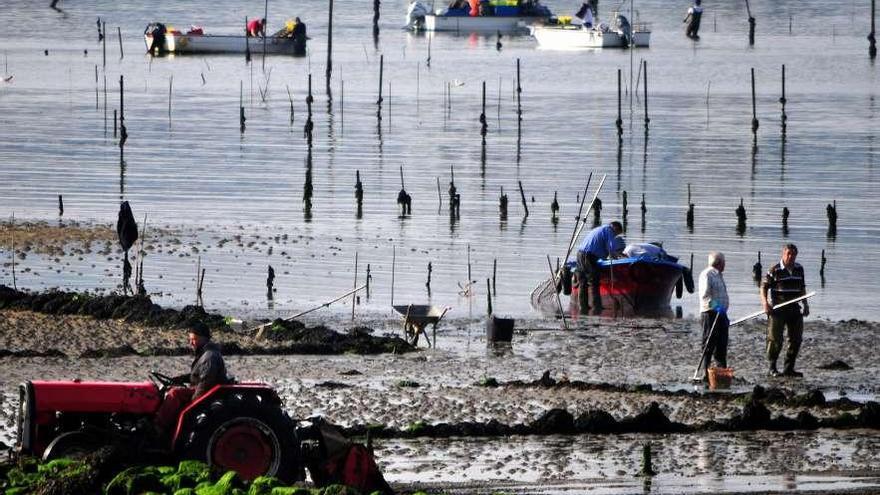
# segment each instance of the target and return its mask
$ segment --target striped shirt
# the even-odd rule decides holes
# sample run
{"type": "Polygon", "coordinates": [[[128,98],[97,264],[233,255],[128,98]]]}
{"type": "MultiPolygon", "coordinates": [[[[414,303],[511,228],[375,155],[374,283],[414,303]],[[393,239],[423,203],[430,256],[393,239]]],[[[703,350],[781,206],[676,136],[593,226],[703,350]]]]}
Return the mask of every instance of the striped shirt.
{"type": "Polygon", "coordinates": [[[771,305],[774,306],[805,294],[805,279],[803,267],[799,264],[795,262],[789,267],[785,267],[781,262],[772,266],[764,277],[762,284],[762,290],[766,292],[769,288],[771,305]]]}

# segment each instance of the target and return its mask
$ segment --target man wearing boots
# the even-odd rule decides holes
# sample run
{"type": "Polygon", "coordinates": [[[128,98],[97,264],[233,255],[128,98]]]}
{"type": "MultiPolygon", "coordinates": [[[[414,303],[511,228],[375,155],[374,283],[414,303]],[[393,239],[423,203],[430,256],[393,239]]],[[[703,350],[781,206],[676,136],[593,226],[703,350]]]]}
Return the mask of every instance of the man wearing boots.
{"type": "Polygon", "coordinates": [[[594,314],[600,314],[603,309],[599,287],[600,281],[600,272],[599,259],[610,259],[621,254],[624,244],[618,236],[623,233],[623,226],[619,221],[614,221],[609,224],[597,227],[590,231],[579,248],[577,256],[577,263],[579,287],[580,314],[587,314],[590,307],[589,303],[590,295],[592,296],[592,306],[594,314]],[[588,283],[591,291],[587,292],[588,283]]]}
{"type": "Polygon", "coordinates": [[[795,370],[795,363],[802,342],[803,326],[803,317],[809,316],[809,306],[806,299],[802,301],[802,307],[796,303],[774,310],[774,306],[806,294],[803,266],[795,262],[798,252],[797,247],[793,244],[786,244],[783,248],[781,261],[770,267],[761,284],[760,295],[763,308],[769,319],[767,342],[767,357],[769,361],[769,376],[803,377],[803,374],[795,370]],[[783,344],[783,328],[787,328],[788,342],[782,374],[777,370],[777,360],[783,344]]]}

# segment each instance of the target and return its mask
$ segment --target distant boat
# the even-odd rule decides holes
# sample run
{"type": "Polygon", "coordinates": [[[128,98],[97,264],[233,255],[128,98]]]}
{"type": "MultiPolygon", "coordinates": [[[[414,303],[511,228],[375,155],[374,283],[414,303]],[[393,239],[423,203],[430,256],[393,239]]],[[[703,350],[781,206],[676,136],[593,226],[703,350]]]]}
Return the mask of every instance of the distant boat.
{"type": "MultiPolygon", "coordinates": [[[[186,33],[174,29],[166,30],[163,50],[168,53],[181,54],[221,54],[225,53],[244,54],[249,50],[252,54],[259,54],[264,52],[264,37],[250,37],[243,35],[226,35],[204,34],[201,29],[193,29],[186,33]]],[[[271,54],[306,55],[306,38],[294,38],[287,35],[288,31],[284,29],[277,33],[265,38],[265,52],[271,54]]],[[[159,23],[151,23],[146,28],[144,34],[145,43],[148,52],[153,45],[153,35],[159,23]]]]}
{"type": "Polygon", "coordinates": [[[641,47],[649,47],[651,31],[648,23],[637,23],[631,26],[625,16],[615,12],[613,25],[609,26],[603,22],[592,28],[588,29],[581,26],[562,23],[531,26],[531,33],[536,39],[541,48],[554,49],[614,48],[641,47]]]}
{"type": "Polygon", "coordinates": [[[511,1],[512,5],[495,5],[490,7],[491,15],[483,15],[471,16],[468,9],[457,9],[445,8],[433,12],[420,1],[413,1],[407,10],[406,27],[415,31],[474,32],[494,33],[499,32],[508,34],[527,33],[530,25],[545,23],[553,16],[550,10],[536,1],[528,3],[524,6],[511,1]]]}

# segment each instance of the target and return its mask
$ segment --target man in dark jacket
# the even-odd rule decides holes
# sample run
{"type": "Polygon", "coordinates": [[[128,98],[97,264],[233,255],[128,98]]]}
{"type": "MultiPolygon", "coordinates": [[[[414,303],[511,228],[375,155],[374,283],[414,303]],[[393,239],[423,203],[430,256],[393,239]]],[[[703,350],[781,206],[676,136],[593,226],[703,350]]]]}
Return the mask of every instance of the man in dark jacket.
{"type": "Polygon", "coordinates": [[[179,376],[173,380],[178,383],[188,383],[189,386],[173,386],[168,390],[162,403],[156,414],[155,424],[160,434],[167,435],[174,426],[180,412],[191,402],[203,395],[216,385],[228,382],[225,365],[219,346],[211,341],[211,331],[203,322],[195,321],[189,329],[189,344],[195,355],[189,374],[179,376]]]}
{"type": "Polygon", "coordinates": [[[806,299],[802,301],[803,310],[797,302],[773,311],[772,307],[806,294],[804,271],[803,267],[795,262],[798,251],[794,244],[786,244],[783,249],[781,261],[771,267],[762,280],[760,295],[763,308],[769,317],[769,323],[767,341],[767,356],[769,363],[769,374],[774,377],[780,375],[776,365],[783,343],[783,330],[787,327],[788,343],[782,375],[790,377],[800,377],[804,375],[795,370],[795,362],[801,345],[803,332],[803,317],[809,316],[809,306],[806,299]]]}

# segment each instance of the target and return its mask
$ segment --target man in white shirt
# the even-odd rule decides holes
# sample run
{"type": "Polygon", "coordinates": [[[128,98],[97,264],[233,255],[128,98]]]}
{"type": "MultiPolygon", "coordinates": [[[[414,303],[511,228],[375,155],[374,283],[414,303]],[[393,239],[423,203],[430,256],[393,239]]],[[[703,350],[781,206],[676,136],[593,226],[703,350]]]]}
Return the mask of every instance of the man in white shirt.
{"type": "Polygon", "coordinates": [[[725,259],[723,253],[717,252],[711,252],[708,257],[709,266],[700,273],[698,284],[701,301],[701,314],[703,353],[703,361],[707,374],[711,359],[714,354],[715,364],[719,367],[727,367],[728,330],[729,324],[727,313],[729,302],[726,286],[722,273],[725,267],[725,259]]]}
{"type": "Polygon", "coordinates": [[[686,30],[686,36],[694,40],[699,40],[698,32],[700,27],[701,18],[703,11],[701,4],[701,0],[694,0],[694,5],[688,9],[687,15],[683,21],[684,23],[688,23],[686,30]]]}

